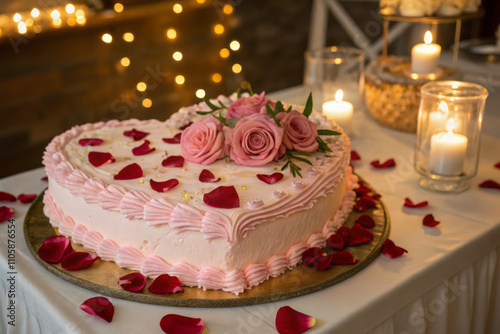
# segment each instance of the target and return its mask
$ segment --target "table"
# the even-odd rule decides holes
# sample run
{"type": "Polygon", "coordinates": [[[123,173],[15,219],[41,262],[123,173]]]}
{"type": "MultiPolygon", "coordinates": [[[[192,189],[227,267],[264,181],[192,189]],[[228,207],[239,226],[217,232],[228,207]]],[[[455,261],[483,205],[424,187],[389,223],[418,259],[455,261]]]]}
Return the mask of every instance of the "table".
{"type": "MultiPolygon", "coordinates": [[[[108,323],[78,310],[80,303],[98,294],[72,285],[45,271],[30,255],[24,240],[22,226],[28,205],[17,202],[11,205],[15,210],[15,274],[9,274],[7,254],[7,223],[0,223],[0,268],[2,289],[0,327],[1,333],[138,333],[162,333],[158,323],[164,315],[171,313],[203,318],[208,333],[276,333],[274,322],[277,309],[286,305],[317,318],[318,324],[307,333],[500,333],[500,191],[479,189],[476,185],[486,179],[500,180],[500,171],[492,166],[500,160],[500,117],[497,103],[492,105],[488,99],[478,175],[472,180],[472,188],[460,194],[443,194],[426,191],[418,186],[418,176],[413,168],[412,159],[415,136],[384,128],[375,123],[364,111],[356,110],[353,125],[352,146],[363,158],[355,164],[356,171],[378,191],[387,207],[392,221],[390,238],[398,245],[407,249],[408,253],[397,259],[390,259],[382,255],[358,274],[334,286],[316,293],[280,302],[246,307],[213,309],[208,308],[194,309],[142,304],[113,298],[109,298],[116,308],[112,323],[108,323]],[[8,280],[13,275],[15,282],[15,327],[8,325],[6,294],[11,288],[8,280]],[[375,170],[368,165],[371,160],[395,158],[397,167],[390,170],[375,170]],[[427,209],[414,210],[402,208],[406,196],[417,202],[428,200],[430,205],[427,209]],[[422,217],[430,212],[442,223],[434,229],[422,226],[422,217]]],[[[43,168],[1,179],[0,190],[16,194],[41,192],[46,186],[43,168]]],[[[306,92],[301,86],[276,93],[273,97],[302,104],[306,92]]],[[[494,99],[500,99],[500,83],[497,87],[492,83],[494,99]]]]}

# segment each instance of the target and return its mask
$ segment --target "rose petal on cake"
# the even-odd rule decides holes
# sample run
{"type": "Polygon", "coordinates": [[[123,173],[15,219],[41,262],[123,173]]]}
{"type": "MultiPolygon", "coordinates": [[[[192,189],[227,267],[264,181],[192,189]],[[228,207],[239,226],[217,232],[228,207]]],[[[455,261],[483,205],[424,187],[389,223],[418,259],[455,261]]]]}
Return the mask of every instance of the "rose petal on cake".
{"type": "Polygon", "coordinates": [[[326,241],[326,248],[334,250],[342,250],[344,247],[344,238],[339,234],[332,234],[326,241]]]}
{"type": "Polygon", "coordinates": [[[403,248],[400,247],[395,245],[393,241],[389,239],[388,239],[383,243],[382,253],[386,256],[390,258],[395,258],[399,257],[405,253],[409,252],[403,248]]]}
{"type": "Polygon", "coordinates": [[[361,158],[358,153],[354,150],[351,150],[350,155],[351,162],[352,161],[357,161],[361,160],[361,158]]]}
{"type": "Polygon", "coordinates": [[[215,183],[220,181],[222,179],[220,178],[216,178],[212,172],[206,169],[203,169],[199,176],[199,180],[200,182],[209,183],[215,183]]]}
{"type": "Polygon", "coordinates": [[[435,220],[432,214],[427,214],[423,219],[423,225],[430,227],[434,227],[438,225],[440,222],[435,220]]]}
{"type": "Polygon", "coordinates": [[[283,178],[284,175],[282,173],[278,172],[277,172],[270,175],[262,174],[257,174],[258,179],[268,184],[273,184],[279,181],[283,178]]]}
{"type": "Polygon", "coordinates": [[[62,259],[61,264],[62,268],[70,271],[74,271],[86,268],[92,265],[99,257],[86,252],[74,252],[67,255],[62,259]]]}
{"type": "Polygon", "coordinates": [[[144,289],[145,286],[147,281],[145,276],[141,273],[137,272],[120,277],[118,283],[124,290],[135,293],[140,292],[144,289]]]}
{"type": "Polygon", "coordinates": [[[236,208],[240,206],[239,196],[234,186],[221,186],[208,193],[204,194],[203,199],[205,204],[212,207],[221,208],[231,209],[232,208],[236,208]]]}
{"type": "Polygon", "coordinates": [[[349,246],[353,246],[370,242],[374,239],[373,233],[369,230],[363,227],[359,224],[355,224],[350,230],[349,236],[349,240],[347,244],[349,246]]]}
{"type": "Polygon", "coordinates": [[[405,198],[405,200],[404,207],[413,208],[420,208],[425,207],[428,205],[428,201],[423,201],[419,203],[413,203],[413,201],[409,198],[405,198]]]}
{"type": "Polygon", "coordinates": [[[361,184],[358,188],[354,188],[353,190],[356,194],[357,197],[360,197],[364,195],[369,195],[367,194],[371,192],[371,189],[363,185],[361,187],[361,184]]]}
{"type": "Polygon", "coordinates": [[[0,201],[5,201],[14,202],[16,201],[16,197],[9,193],[0,191],[0,201]]]}
{"type": "Polygon", "coordinates": [[[332,263],[332,264],[337,265],[344,265],[355,264],[359,261],[358,260],[354,258],[350,252],[344,250],[333,254],[332,263]]]}
{"type": "Polygon", "coordinates": [[[499,162],[495,164],[494,167],[500,169],[500,162],[499,162]]]}
{"type": "Polygon", "coordinates": [[[134,141],[140,140],[149,135],[149,133],[140,131],[133,128],[135,129],[133,129],[129,131],[124,131],[124,136],[130,137],[134,139],[134,141]]]}
{"type": "Polygon", "coordinates": [[[166,181],[160,182],[154,181],[152,178],[150,181],[150,185],[152,189],[158,192],[165,192],[179,184],[179,181],[176,179],[170,179],[166,181]]]}
{"type": "Polygon", "coordinates": [[[1,207],[0,208],[0,222],[10,220],[8,219],[12,218],[14,211],[14,209],[9,207],[3,206],[1,207]]]}
{"type": "Polygon", "coordinates": [[[168,334],[201,334],[203,331],[205,325],[201,318],[193,318],[175,314],[167,314],[162,318],[160,322],[160,326],[163,331],[168,334]]]}
{"type": "Polygon", "coordinates": [[[29,203],[33,202],[37,195],[38,194],[20,194],[17,199],[22,203],[26,204],[29,203]]]}
{"type": "Polygon", "coordinates": [[[40,179],[42,181],[48,181],[48,176],[45,176],[40,179]]]}
{"type": "Polygon", "coordinates": [[[316,323],[316,319],[310,316],[303,313],[299,312],[288,306],[284,306],[279,309],[277,313],[275,322],[277,331],[281,334],[299,334],[303,333],[313,327],[316,323]]]}
{"type": "Polygon", "coordinates": [[[333,264],[332,259],[333,261],[333,254],[329,254],[318,257],[313,263],[312,262],[313,267],[319,271],[323,271],[329,269],[333,264]]]}
{"type": "Polygon", "coordinates": [[[80,139],[78,143],[82,146],[98,146],[102,144],[103,143],[103,139],[95,138],[82,138],[84,139],[80,139]]]}
{"type": "Polygon", "coordinates": [[[115,180],[127,180],[139,178],[143,176],[143,172],[141,167],[136,163],[131,164],[125,167],[116,175],[114,177],[115,180]]]}
{"type": "Polygon", "coordinates": [[[170,156],[168,157],[162,161],[162,166],[167,167],[183,167],[184,163],[184,157],[180,156],[170,156]]]}
{"type": "Polygon", "coordinates": [[[90,152],[88,156],[88,159],[91,164],[95,167],[99,167],[103,165],[115,162],[115,158],[109,153],[105,152],[90,152]]]}
{"type": "Polygon", "coordinates": [[[318,247],[311,247],[304,251],[302,255],[302,262],[304,265],[309,266],[313,264],[316,260],[324,254],[324,250],[318,247]]]}
{"type": "Polygon", "coordinates": [[[153,148],[149,147],[151,141],[145,140],[144,143],[139,146],[132,149],[132,151],[133,155],[138,156],[147,154],[156,150],[153,148]]]}
{"type": "Polygon", "coordinates": [[[90,298],[83,302],[80,307],[83,311],[87,313],[101,318],[108,322],[111,322],[114,314],[114,307],[110,301],[106,297],[96,297],[90,298]]]}
{"type": "Polygon", "coordinates": [[[482,188],[496,189],[500,190],[500,184],[492,180],[487,180],[479,184],[479,187],[482,188]]]}
{"type": "Polygon", "coordinates": [[[193,122],[190,122],[184,125],[179,128],[180,130],[184,130],[189,127],[189,126],[193,124],[193,122]]]}
{"type": "Polygon", "coordinates": [[[72,249],[70,240],[64,236],[51,236],[46,239],[38,250],[38,254],[41,259],[46,262],[51,263],[59,263],[67,255],[73,251],[72,249]]]}
{"type": "Polygon", "coordinates": [[[374,160],[369,164],[375,168],[381,169],[386,168],[391,168],[396,166],[395,160],[391,158],[392,159],[389,159],[383,163],[379,163],[381,162],[378,160],[374,160]]]}
{"type": "Polygon", "coordinates": [[[374,219],[370,216],[365,214],[363,214],[356,219],[355,223],[361,225],[362,227],[369,228],[375,227],[375,223],[374,219]]]}
{"type": "Polygon", "coordinates": [[[344,244],[348,244],[349,240],[350,230],[349,228],[345,226],[340,226],[342,227],[339,227],[336,233],[336,234],[340,235],[343,239],[344,240],[344,244]]]}
{"type": "Polygon", "coordinates": [[[172,144],[179,144],[181,140],[182,133],[179,133],[174,136],[175,137],[169,138],[162,138],[162,139],[165,143],[172,144]]]}
{"type": "Polygon", "coordinates": [[[179,279],[175,276],[171,276],[167,274],[162,274],[153,281],[148,288],[149,291],[156,294],[170,294],[178,292],[184,292],[182,285],[179,279]]]}

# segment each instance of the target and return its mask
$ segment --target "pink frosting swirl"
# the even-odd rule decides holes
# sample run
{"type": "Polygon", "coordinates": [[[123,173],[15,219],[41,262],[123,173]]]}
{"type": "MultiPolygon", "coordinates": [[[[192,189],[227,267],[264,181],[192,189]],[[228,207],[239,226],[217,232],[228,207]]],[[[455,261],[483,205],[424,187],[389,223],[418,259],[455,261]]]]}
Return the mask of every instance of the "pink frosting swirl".
{"type": "Polygon", "coordinates": [[[282,142],[283,134],[283,129],[278,127],[272,119],[263,115],[255,114],[243,118],[238,121],[234,129],[224,128],[226,137],[225,142],[225,151],[236,164],[247,166],[262,166],[272,161],[277,161],[278,157],[278,152],[282,142]]]}
{"type": "Polygon", "coordinates": [[[230,105],[227,110],[226,117],[236,119],[240,118],[244,116],[248,116],[261,113],[267,115],[267,111],[265,109],[261,109],[270,101],[265,97],[265,92],[263,92],[259,95],[255,94],[249,97],[242,97],[237,100],[230,105]]]}
{"type": "Polygon", "coordinates": [[[187,128],[182,134],[180,144],[182,155],[187,160],[195,163],[207,165],[212,163],[215,161],[224,157],[224,136],[222,130],[222,124],[214,117],[210,116],[199,122],[196,122],[187,128]]]}
{"type": "Polygon", "coordinates": [[[282,146],[280,149],[280,155],[284,154],[286,149],[310,153],[315,152],[318,148],[318,144],[315,137],[318,137],[317,126],[301,113],[293,109],[290,113],[282,112],[276,116],[284,130],[282,146]]]}

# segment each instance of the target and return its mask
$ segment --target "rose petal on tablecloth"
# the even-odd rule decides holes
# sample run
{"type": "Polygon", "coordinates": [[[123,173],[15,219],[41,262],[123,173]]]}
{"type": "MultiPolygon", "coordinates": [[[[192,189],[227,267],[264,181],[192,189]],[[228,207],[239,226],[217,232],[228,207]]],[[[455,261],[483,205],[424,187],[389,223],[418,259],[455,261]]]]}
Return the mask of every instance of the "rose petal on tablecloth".
{"type": "Polygon", "coordinates": [[[163,331],[168,334],[201,334],[203,331],[205,325],[201,318],[193,318],[175,314],[167,314],[162,318],[160,322],[160,326],[163,331]]]}
{"type": "Polygon", "coordinates": [[[427,206],[428,205],[428,201],[423,201],[419,203],[413,203],[413,202],[410,198],[406,197],[405,200],[404,207],[413,208],[422,208],[427,206]]]}
{"type": "Polygon", "coordinates": [[[38,195],[36,194],[20,194],[17,198],[20,202],[25,204],[32,203],[36,197],[38,195]]]}
{"type": "Polygon", "coordinates": [[[15,196],[9,193],[0,191],[0,201],[3,201],[16,202],[16,200],[17,200],[15,196]]]}
{"type": "Polygon", "coordinates": [[[430,227],[434,227],[441,223],[440,222],[435,220],[432,214],[427,214],[423,219],[423,225],[430,227]]]}
{"type": "Polygon", "coordinates": [[[12,218],[12,217],[14,213],[14,209],[9,207],[3,206],[1,207],[0,208],[0,222],[6,221],[12,218]]]}
{"type": "Polygon", "coordinates": [[[316,319],[310,316],[303,313],[299,312],[292,308],[288,306],[284,306],[279,309],[277,313],[275,322],[277,331],[281,334],[299,334],[303,333],[313,327],[316,323],[316,319]]]}
{"type": "Polygon", "coordinates": [[[96,297],[90,298],[85,301],[80,305],[80,309],[87,313],[101,318],[108,322],[111,322],[114,314],[114,306],[107,298],[99,296],[100,297],[96,297]]]}
{"type": "Polygon", "coordinates": [[[480,189],[481,188],[496,189],[500,190],[500,184],[495,181],[491,180],[486,180],[479,184],[480,189]]]}
{"type": "Polygon", "coordinates": [[[379,163],[381,162],[379,160],[375,160],[370,163],[370,165],[377,169],[392,168],[396,166],[396,163],[394,159],[391,158],[389,159],[383,163],[379,163]]]}
{"type": "Polygon", "coordinates": [[[353,161],[357,161],[361,160],[361,158],[358,153],[354,150],[351,150],[350,155],[350,160],[353,161]]]}
{"type": "Polygon", "coordinates": [[[386,256],[390,258],[397,258],[408,252],[406,249],[400,247],[395,245],[395,244],[392,240],[388,239],[384,242],[382,249],[382,253],[386,256]]]}

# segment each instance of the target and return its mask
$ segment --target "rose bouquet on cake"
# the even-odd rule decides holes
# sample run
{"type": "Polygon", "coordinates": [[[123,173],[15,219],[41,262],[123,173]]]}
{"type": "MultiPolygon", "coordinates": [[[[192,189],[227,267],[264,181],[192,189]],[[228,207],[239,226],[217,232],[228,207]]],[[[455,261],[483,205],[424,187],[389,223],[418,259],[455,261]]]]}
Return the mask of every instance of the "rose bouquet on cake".
{"type": "Polygon", "coordinates": [[[207,99],[203,99],[211,111],[197,111],[198,114],[208,116],[202,120],[189,125],[182,134],[180,141],[182,154],[186,160],[197,163],[207,165],[219,159],[230,158],[235,164],[252,167],[261,166],[273,161],[277,162],[280,158],[286,161],[281,170],[290,167],[291,175],[301,177],[300,168],[295,162],[300,161],[312,165],[307,156],[311,153],[318,152],[332,152],[321,136],[340,135],[339,132],[327,129],[317,129],[317,125],[308,119],[313,110],[311,93],[302,112],[297,110],[290,106],[286,109],[281,101],[272,101],[266,97],[264,92],[255,95],[250,88],[250,93],[243,97],[238,93],[238,99],[228,106],[224,105],[222,101],[217,101],[218,106],[207,99]]]}

